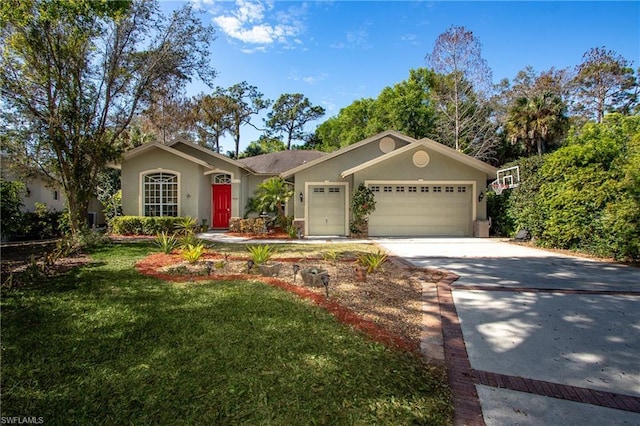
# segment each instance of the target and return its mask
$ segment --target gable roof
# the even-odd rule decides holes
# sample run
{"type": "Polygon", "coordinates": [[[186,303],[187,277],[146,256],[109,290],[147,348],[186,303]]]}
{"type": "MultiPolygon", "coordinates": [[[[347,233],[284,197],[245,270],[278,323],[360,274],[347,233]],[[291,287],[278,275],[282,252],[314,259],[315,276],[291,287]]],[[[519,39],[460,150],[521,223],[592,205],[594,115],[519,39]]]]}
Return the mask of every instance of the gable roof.
{"type": "Polygon", "coordinates": [[[281,177],[286,178],[315,165],[331,159],[356,149],[367,144],[387,136],[393,135],[392,136],[410,143],[416,142],[416,139],[412,138],[394,130],[388,130],[372,136],[361,141],[332,152],[315,160],[299,166],[282,173],[281,172],[281,177]]]}
{"type": "MultiPolygon", "coordinates": [[[[149,151],[153,149],[160,149],[203,166],[206,168],[213,169],[214,167],[208,163],[204,161],[184,153],[169,146],[158,142],[151,142],[139,146],[130,150],[126,152],[122,155],[122,160],[129,160],[149,151]]],[[[113,167],[119,168],[120,164],[114,164],[113,167]]]]}
{"type": "Polygon", "coordinates": [[[212,157],[229,163],[237,167],[246,169],[247,167],[243,164],[238,161],[224,155],[218,153],[202,146],[194,143],[182,140],[177,140],[170,143],[169,146],[174,147],[179,150],[177,146],[181,144],[191,148],[195,149],[208,155],[212,157]]]}
{"type": "Polygon", "coordinates": [[[391,158],[421,146],[432,150],[462,163],[475,169],[483,172],[489,175],[495,175],[498,169],[482,161],[476,159],[447,146],[427,138],[423,139],[394,150],[386,154],[382,155],[364,163],[358,165],[341,173],[341,177],[344,178],[354,173],[365,169],[374,165],[385,161],[391,158]]]}
{"type": "MultiPolygon", "coordinates": [[[[240,168],[251,171],[244,164],[220,154],[214,152],[198,145],[182,141],[178,141],[167,145],[157,142],[146,143],[130,150],[124,153],[122,157],[123,160],[129,160],[146,152],[153,149],[160,149],[197,164],[213,171],[219,170],[217,167],[205,161],[181,151],[175,148],[176,145],[180,143],[201,151],[212,157],[231,164],[240,168]]],[[[111,164],[108,166],[115,168],[119,168],[120,164],[111,164]]]]}
{"type": "Polygon", "coordinates": [[[253,171],[257,174],[279,174],[312,161],[328,154],[327,153],[313,150],[289,150],[270,153],[239,159],[238,161],[253,171]]]}

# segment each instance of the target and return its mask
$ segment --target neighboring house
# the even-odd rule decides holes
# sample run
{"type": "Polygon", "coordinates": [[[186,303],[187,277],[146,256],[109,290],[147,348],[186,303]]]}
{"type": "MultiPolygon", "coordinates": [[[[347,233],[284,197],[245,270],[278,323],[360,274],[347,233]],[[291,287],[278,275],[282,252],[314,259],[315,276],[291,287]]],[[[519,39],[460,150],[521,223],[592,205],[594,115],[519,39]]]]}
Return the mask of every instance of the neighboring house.
{"type": "MultiPolygon", "coordinates": [[[[21,195],[23,206],[22,211],[34,212],[36,209],[36,204],[44,204],[49,211],[62,212],[66,207],[66,198],[61,187],[43,176],[32,177],[26,180],[19,179],[4,168],[2,170],[2,176],[5,180],[12,181],[21,181],[25,186],[25,190],[21,195]]],[[[105,223],[105,218],[102,205],[96,197],[92,197],[90,201],[88,217],[88,222],[91,227],[105,223]]],[[[4,158],[3,161],[8,161],[4,158]]]]}
{"type": "Polygon", "coordinates": [[[140,146],[125,153],[121,165],[123,214],[146,216],[189,216],[207,221],[213,228],[226,229],[232,217],[242,217],[247,199],[252,196],[258,184],[271,176],[279,176],[292,184],[295,194],[286,207],[287,214],[294,216],[296,225],[301,227],[306,235],[349,235],[350,199],[352,193],[361,182],[374,191],[376,198],[376,209],[369,219],[369,236],[488,236],[485,194],[487,183],[495,179],[496,168],[429,139],[417,140],[394,131],[386,131],[329,154],[302,150],[286,151],[238,160],[234,160],[188,142],[176,142],[171,145],[152,143],[140,146]]]}

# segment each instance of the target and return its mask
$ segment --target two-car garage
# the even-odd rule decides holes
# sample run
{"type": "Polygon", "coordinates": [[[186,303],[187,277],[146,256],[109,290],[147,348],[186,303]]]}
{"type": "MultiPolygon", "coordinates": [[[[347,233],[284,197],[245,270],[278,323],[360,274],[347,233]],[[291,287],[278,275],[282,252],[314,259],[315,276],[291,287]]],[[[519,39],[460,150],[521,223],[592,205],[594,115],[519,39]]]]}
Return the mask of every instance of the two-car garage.
{"type": "Polygon", "coordinates": [[[375,195],[376,201],[376,209],[371,215],[369,221],[369,235],[374,236],[472,236],[472,203],[473,185],[469,183],[443,182],[404,182],[400,183],[384,182],[368,185],[375,195]]]}
{"type": "Polygon", "coordinates": [[[487,204],[484,195],[486,184],[497,174],[497,168],[427,138],[418,141],[392,131],[387,131],[324,156],[310,163],[291,170],[284,177],[294,177],[296,198],[294,206],[296,220],[304,227],[305,235],[313,236],[350,235],[351,205],[351,196],[361,184],[369,188],[375,196],[376,206],[369,218],[368,235],[372,237],[458,237],[484,236],[488,234],[487,204]]]}
{"type": "MultiPolygon", "coordinates": [[[[369,218],[369,236],[472,236],[473,208],[473,182],[368,182],[367,185],[375,195],[376,208],[369,218]]],[[[307,185],[306,195],[308,199],[308,235],[344,235],[349,231],[346,227],[348,203],[345,185],[327,183],[307,185]]]]}

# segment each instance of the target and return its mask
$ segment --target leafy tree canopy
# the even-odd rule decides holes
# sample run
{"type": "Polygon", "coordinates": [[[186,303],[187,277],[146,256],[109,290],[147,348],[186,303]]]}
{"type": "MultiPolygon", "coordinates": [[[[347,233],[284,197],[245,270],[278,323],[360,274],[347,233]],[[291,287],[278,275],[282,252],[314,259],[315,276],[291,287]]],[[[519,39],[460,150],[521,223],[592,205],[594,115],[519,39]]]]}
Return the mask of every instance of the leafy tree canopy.
{"type": "Polygon", "coordinates": [[[270,134],[284,134],[286,138],[286,145],[287,149],[291,149],[292,140],[304,140],[306,135],[304,129],[306,124],[319,118],[325,114],[325,109],[320,106],[313,106],[309,100],[300,93],[290,94],[286,93],[281,95],[276,101],[272,107],[272,111],[268,113],[266,123],[270,134]]]}
{"type": "Polygon", "coordinates": [[[134,116],[149,103],[157,88],[171,85],[178,87],[196,75],[209,85],[216,73],[209,67],[209,45],[213,38],[213,29],[202,26],[189,5],[167,18],[161,15],[157,3],[146,1],[117,2],[80,0],[71,2],[33,0],[0,3],[0,38],[3,48],[0,77],[2,115],[0,119],[0,134],[3,149],[13,155],[14,159],[32,165],[62,186],[68,201],[71,230],[75,234],[84,226],[89,201],[97,185],[97,176],[108,162],[116,160],[124,148],[124,135],[134,116]]]}

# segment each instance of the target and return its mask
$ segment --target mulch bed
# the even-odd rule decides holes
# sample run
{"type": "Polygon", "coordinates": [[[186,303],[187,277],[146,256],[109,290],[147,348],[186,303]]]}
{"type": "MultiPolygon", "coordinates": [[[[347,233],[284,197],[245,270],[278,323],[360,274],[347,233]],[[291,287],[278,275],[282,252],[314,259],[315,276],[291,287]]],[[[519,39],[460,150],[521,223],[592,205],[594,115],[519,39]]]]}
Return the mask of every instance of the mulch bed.
{"type": "Polygon", "coordinates": [[[245,280],[258,281],[287,290],[324,308],[339,320],[367,334],[373,339],[390,347],[419,354],[420,333],[422,320],[419,305],[421,301],[421,281],[436,282],[440,277],[437,272],[405,267],[396,263],[387,262],[384,273],[375,276],[369,275],[367,283],[354,283],[352,278],[353,262],[330,262],[319,259],[275,259],[273,261],[291,264],[298,262],[302,268],[312,265],[327,269],[333,277],[330,287],[330,298],[326,297],[324,288],[303,285],[299,274],[296,281],[294,276],[288,272],[290,268],[283,266],[286,271],[276,278],[247,273],[246,266],[247,258],[225,258],[219,254],[207,253],[199,263],[201,270],[185,272],[187,267],[179,254],[169,254],[155,253],[137,262],[136,268],[140,273],[166,281],[192,283],[199,281],[224,280],[245,280]],[[207,260],[210,264],[226,262],[224,268],[212,269],[211,275],[207,275],[204,265],[207,260]],[[394,291],[398,293],[398,297],[393,297],[394,291]],[[175,273],[176,269],[184,274],[175,273]]]}

